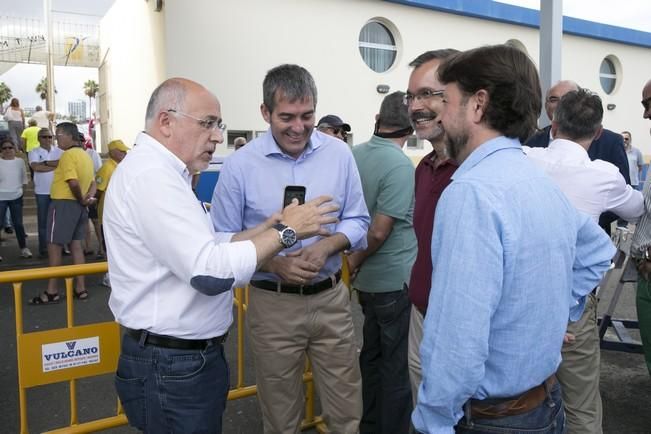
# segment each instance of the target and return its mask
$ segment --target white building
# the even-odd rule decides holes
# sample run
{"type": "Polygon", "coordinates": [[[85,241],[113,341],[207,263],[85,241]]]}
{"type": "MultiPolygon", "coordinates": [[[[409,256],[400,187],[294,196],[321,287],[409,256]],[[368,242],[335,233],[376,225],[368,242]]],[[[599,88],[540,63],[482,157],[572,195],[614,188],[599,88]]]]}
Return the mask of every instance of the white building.
{"type": "Polygon", "coordinates": [[[87,119],[86,108],[86,102],[82,100],[77,100],[73,101],[68,101],[68,115],[75,118],[78,121],[87,119]]]}
{"type": "MultiPolygon", "coordinates": [[[[243,0],[236,1],[182,0],[150,1],[117,0],[100,24],[100,113],[105,143],[114,137],[130,142],[143,127],[145,110],[150,93],[165,77],[182,76],[201,82],[218,96],[230,139],[243,134],[250,138],[267,129],[259,110],[262,99],[262,80],[269,69],[281,63],[297,63],[307,68],[314,76],[318,90],[317,118],[330,113],[337,114],[352,126],[354,144],[367,140],[373,132],[374,117],[384,95],[378,90],[405,90],[410,72],[408,63],[424,51],[442,48],[467,49],[482,45],[511,42],[527,51],[537,65],[539,57],[539,13],[533,10],[489,1],[425,0],[243,0]]],[[[606,107],[604,125],[615,131],[629,130],[633,133],[634,145],[651,155],[650,123],[642,118],[641,89],[651,75],[651,34],[565,17],[562,44],[562,79],[571,79],[600,94],[606,107]]],[[[417,143],[405,152],[415,158],[427,152],[417,143]]],[[[216,152],[226,154],[231,151],[224,144],[216,152]]]]}

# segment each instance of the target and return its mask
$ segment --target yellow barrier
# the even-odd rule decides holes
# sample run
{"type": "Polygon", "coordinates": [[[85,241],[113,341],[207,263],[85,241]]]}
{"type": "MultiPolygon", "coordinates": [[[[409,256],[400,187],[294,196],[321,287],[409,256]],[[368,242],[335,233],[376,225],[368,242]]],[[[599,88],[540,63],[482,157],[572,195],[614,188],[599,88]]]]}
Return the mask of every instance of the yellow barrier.
{"type": "MultiPolygon", "coordinates": [[[[107,322],[82,326],[74,326],[73,296],[73,280],[74,276],[104,273],[108,270],[107,262],[98,263],[0,272],[0,283],[12,283],[14,292],[18,372],[20,427],[20,434],[28,434],[26,390],[31,387],[65,381],[70,383],[70,425],[47,433],[89,433],[128,424],[118,399],[116,416],[79,423],[77,411],[76,379],[115,372],[120,350],[120,330],[117,322],[107,322]],[[50,278],[65,278],[66,291],[67,328],[27,333],[23,332],[22,284],[26,281],[41,280],[50,278]]],[[[235,388],[229,390],[228,399],[232,400],[252,396],[258,392],[255,385],[244,386],[244,316],[248,301],[248,289],[235,288],[234,302],[237,312],[237,380],[235,388]]],[[[303,378],[306,386],[305,418],[302,423],[301,429],[315,428],[321,433],[327,430],[322,418],[314,416],[314,390],[312,374],[308,360],[303,378]]]]}

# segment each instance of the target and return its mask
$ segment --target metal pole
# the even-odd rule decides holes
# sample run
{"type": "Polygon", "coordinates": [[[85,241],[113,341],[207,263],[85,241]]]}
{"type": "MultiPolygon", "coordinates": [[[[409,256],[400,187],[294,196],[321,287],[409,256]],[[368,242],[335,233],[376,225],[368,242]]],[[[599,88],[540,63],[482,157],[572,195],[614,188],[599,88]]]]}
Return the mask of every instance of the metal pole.
{"type": "Polygon", "coordinates": [[[54,86],[54,76],[53,45],[52,19],[51,12],[51,0],[43,0],[44,14],[44,18],[47,31],[47,50],[48,54],[47,59],[47,68],[46,72],[47,88],[46,109],[54,113],[56,112],[54,86]]]}
{"type": "MultiPolygon", "coordinates": [[[[561,46],[563,29],[562,22],[563,18],[562,9],[562,0],[540,0],[540,60],[539,67],[543,98],[551,86],[561,79],[561,55],[562,51],[561,46]]],[[[548,119],[544,108],[538,121],[541,128],[547,125],[552,121],[548,119]]]]}

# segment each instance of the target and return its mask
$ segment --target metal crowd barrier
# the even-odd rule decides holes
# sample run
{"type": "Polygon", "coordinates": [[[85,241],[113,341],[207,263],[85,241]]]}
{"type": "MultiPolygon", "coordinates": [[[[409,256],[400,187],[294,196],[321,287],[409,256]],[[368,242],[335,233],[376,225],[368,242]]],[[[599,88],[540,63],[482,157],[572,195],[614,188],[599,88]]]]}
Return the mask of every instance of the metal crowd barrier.
{"type": "MultiPolygon", "coordinates": [[[[128,424],[116,395],[117,407],[116,415],[80,423],[78,419],[76,380],[115,372],[119,355],[121,334],[119,324],[113,321],[80,326],[74,326],[73,293],[74,276],[104,273],[109,269],[106,262],[0,272],[0,283],[9,283],[13,285],[15,310],[20,420],[20,434],[28,434],[28,427],[26,391],[31,387],[69,381],[70,422],[68,426],[52,430],[46,433],[90,433],[128,424]],[[23,307],[22,286],[25,281],[42,280],[51,278],[65,278],[67,328],[25,333],[23,329],[23,307]]],[[[244,385],[244,317],[248,303],[248,289],[235,288],[234,302],[237,312],[237,349],[236,360],[237,378],[236,385],[228,392],[228,400],[250,397],[257,393],[256,385],[244,385]]],[[[323,418],[314,415],[314,386],[310,363],[307,359],[303,379],[306,385],[305,417],[301,426],[303,430],[313,428],[320,432],[327,431],[323,418]]],[[[344,270],[347,284],[348,272],[344,270]]]]}

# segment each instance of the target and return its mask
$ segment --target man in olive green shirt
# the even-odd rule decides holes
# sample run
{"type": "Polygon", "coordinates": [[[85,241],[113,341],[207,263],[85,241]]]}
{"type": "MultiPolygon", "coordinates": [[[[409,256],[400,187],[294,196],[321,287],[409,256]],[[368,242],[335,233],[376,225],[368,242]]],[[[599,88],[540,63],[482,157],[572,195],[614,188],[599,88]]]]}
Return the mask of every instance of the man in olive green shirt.
{"type": "Polygon", "coordinates": [[[417,243],[412,223],[414,200],[414,168],[412,162],[402,151],[403,146],[413,131],[410,124],[403,92],[395,92],[385,97],[376,120],[375,132],[369,142],[355,146],[353,152],[360,174],[365,199],[372,221],[367,235],[368,249],[348,255],[349,268],[354,277],[353,286],[357,290],[365,318],[363,328],[364,342],[360,357],[360,365],[362,376],[363,410],[360,433],[408,433],[412,402],[407,363],[410,304],[407,294],[407,284],[416,255],[417,243]]]}

